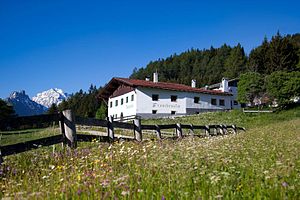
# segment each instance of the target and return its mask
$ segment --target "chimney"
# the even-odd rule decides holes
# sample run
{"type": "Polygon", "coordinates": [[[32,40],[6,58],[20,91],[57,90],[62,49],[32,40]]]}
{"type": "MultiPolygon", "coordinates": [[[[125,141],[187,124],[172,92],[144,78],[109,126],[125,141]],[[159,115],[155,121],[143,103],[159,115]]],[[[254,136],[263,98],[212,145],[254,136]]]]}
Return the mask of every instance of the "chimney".
{"type": "Polygon", "coordinates": [[[222,80],[221,87],[222,92],[229,92],[228,81],[228,79],[227,78],[223,78],[222,80]]]}
{"type": "Polygon", "coordinates": [[[145,79],[146,81],[150,81],[150,77],[149,79],[148,75],[145,79]]]}
{"type": "Polygon", "coordinates": [[[153,74],[153,82],[156,83],[158,82],[158,74],[159,73],[155,72],[153,74]]]}
{"type": "Polygon", "coordinates": [[[196,80],[194,79],[192,79],[191,83],[191,87],[194,88],[196,88],[196,80]]]}

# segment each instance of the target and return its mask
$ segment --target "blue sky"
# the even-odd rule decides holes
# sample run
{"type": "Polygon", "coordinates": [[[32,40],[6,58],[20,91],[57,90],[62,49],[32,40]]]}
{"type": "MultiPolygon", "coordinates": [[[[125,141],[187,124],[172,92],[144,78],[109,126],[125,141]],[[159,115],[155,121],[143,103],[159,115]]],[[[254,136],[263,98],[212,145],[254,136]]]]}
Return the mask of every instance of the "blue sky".
{"type": "Polygon", "coordinates": [[[80,89],[87,90],[91,83],[100,86],[106,84],[113,76],[128,77],[134,68],[145,67],[149,61],[163,58],[175,53],[179,53],[191,48],[210,48],[210,46],[218,47],[225,43],[235,46],[239,41],[248,53],[253,48],[259,45],[265,36],[269,38],[279,30],[283,34],[291,34],[300,32],[300,22],[299,1],[286,0],[282,1],[208,1],[178,0],[166,1],[162,0],[140,1],[96,1],[32,0],[16,0],[12,1],[0,0],[0,98],[5,98],[14,90],[25,90],[31,98],[37,93],[50,88],[58,87],[69,93],[75,92],[80,89]]]}

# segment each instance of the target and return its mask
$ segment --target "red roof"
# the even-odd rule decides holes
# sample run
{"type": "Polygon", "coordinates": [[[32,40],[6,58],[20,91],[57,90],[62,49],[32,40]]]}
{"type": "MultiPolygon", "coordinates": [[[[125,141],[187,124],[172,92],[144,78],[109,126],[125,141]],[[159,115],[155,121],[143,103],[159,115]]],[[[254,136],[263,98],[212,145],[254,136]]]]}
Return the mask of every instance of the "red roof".
{"type": "Polygon", "coordinates": [[[123,78],[113,78],[101,91],[99,95],[101,98],[108,99],[108,98],[112,93],[115,89],[117,89],[119,85],[124,84],[135,88],[137,87],[158,88],[156,89],[170,90],[188,92],[202,93],[216,95],[232,95],[231,93],[223,92],[219,90],[206,90],[202,88],[193,88],[193,87],[181,84],[164,82],[159,82],[155,83],[151,81],[123,78]]]}

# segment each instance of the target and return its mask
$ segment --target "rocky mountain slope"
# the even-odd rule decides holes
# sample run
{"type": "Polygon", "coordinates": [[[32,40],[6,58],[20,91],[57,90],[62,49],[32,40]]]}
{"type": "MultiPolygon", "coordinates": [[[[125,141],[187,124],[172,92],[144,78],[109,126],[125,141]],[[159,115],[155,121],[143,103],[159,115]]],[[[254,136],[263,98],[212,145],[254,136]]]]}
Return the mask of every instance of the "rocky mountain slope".
{"type": "Polygon", "coordinates": [[[26,116],[44,114],[47,109],[46,107],[35,102],[31,100],[24,90],[19,92],[16,91],[11,94],[7,99],[8,103],[9,103],[12,105],[13,105],[15,111],[18,116],[26,116]]]}

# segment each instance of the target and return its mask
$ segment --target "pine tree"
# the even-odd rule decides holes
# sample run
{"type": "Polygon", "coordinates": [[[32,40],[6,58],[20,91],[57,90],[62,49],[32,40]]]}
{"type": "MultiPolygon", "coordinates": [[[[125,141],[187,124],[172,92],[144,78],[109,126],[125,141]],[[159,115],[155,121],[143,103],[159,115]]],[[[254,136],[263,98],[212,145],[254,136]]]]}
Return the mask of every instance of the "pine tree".
{"type": "Polygon", "coordinates": [[[239,76],[239,74],[245,72],[246,68],[246,58],[245,53],[243,48],[239,43],[237,46],[233,48],[230,52],[230,54],[225,61],[224,69],[225,68],[224,76],[228,78],[235,78],[239,76]]]}
{"type": "Polygon", "coordinates": [[[296,65],[298,64],[299,58],[297,54],[297,50],[296,48],[287,37],[282,37],[278,32],[276,36],[273,36],[271,41],[270,42],[269,47],[269,51],[268,55],[269,61],[267,64],[267,74],[270,74],[275,71],[285,71],[290,72],[296,70],[296,65]]]}
{"type": "Polygon", "coordinates": [[[7,104],[7,102],[3,101],[5,100],[0,99],[0,120],[12,117],[16,116],[15,115],[15,110],[14,112],[13,106],[7,104]]]}
{"type": "Polygon", "coordinates": [[[107,115],[107,108],[104,104],[103,102],[100,107],[98,109],[96,113],[96,118],[99,119],[105,119],[107,115]]]}
{"type": "Polygon", "coordinates": [[[59,112],[57,105],[53,103],[50,107],[47,112],[47,114],[55,114],[59,112]]]}

